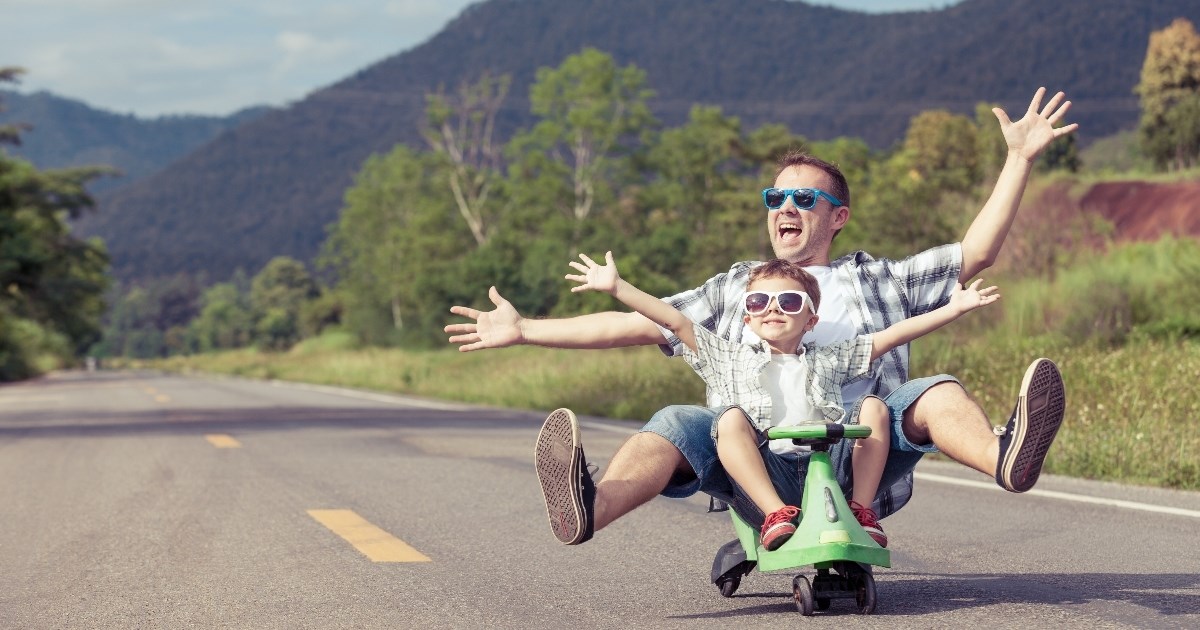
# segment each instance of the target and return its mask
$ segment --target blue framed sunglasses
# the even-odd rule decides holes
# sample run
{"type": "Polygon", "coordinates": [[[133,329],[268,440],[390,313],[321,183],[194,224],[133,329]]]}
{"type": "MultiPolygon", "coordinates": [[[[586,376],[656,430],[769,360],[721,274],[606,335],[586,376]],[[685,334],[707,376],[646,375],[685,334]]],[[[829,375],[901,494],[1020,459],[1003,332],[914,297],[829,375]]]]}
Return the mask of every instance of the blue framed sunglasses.
{"type": "Polygon", "coordinates": [[[782,189],[778,188],[767,188],[762,191],[763,200],[768,210],[779,210],[790,196],[794,206],[799,210],[812,210],[819,198],[824,197],[835,207],[839,207],[843,205],[841,201],[823,190],[811,188],[782,189]]]}

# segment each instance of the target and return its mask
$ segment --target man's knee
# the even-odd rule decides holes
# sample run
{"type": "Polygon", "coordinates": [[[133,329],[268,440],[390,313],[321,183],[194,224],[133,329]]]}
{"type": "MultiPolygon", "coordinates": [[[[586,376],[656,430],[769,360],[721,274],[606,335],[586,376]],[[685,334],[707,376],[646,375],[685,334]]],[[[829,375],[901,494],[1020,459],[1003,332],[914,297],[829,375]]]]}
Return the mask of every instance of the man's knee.
{"type": "Polygon", "coordinates": [[[932,386],[920,395],[902,414],[902,428],[907,439],[914,444],[927,444],[932,442],[931,433],[940,425],[959,422],[972,416],[982,416],[982,410],[966,391],[961,384],[955,381],[943,381],[932,386]]]}
{"type": "Polygon", "coordinates": [[[641,465],[669,476],[680,473],[694,475],[694,471],[684,455],[676,445],[663,436],[653,432],[644,431],[635,434],[627,440],[621,450],[634,461],[641,465]]]}

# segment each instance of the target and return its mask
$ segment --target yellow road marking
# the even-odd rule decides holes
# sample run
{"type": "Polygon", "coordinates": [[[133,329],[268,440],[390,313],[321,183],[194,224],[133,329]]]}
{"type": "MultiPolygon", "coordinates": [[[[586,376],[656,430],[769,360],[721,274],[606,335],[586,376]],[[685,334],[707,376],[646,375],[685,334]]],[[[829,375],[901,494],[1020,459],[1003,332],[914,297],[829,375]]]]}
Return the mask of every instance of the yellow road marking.
{"type": "Polygon", "coordinates": [[[353,511],[346,509],[328,509],[324,510],[307,510],[308,514],[317,521],[348,542],[374,562],[430,562],[429,558],[404,542],[367,521],[353,511]]]}
{"type": "Polygon", "coordinates": [[[218,448],[240,448],[241,446],[240,442],[231,436],[226,434],[209,434],[204,437],[215,447],[218,448]]]}

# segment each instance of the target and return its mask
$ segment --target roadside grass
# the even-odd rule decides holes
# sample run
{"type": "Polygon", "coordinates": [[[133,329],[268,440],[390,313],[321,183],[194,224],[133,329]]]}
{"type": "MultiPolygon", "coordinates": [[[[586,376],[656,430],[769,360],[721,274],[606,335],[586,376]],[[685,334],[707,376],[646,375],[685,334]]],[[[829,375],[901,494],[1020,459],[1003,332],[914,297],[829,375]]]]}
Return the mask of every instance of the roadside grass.
{"type": "MultiPolygon", "coordinates": [[[[1060,337],[974,336],[964,342],[961,331],[952,327],[913,344],[913,376],[947,372],[959,377],[996,425],[1007,421],[1024,369],[1040,355],[1056,360],[1067,384],[1067,416],[1044,470],[1054,474],[1200,491],[1200,431],[1195,430],[1200,411],[1200,341],[1141,340],[1116,349],[1097,344],[1077,346],[1060,337]]],[[[315,351],[305,343],[289,353],[271,354],[248,350],[167,359],[153,366],[174,371],[190,370],[352,387],[538,411],[567,406],[582,414],[643,421],[664,405],[703,402],[701,382],[680,359],[666,360],[655,347],[600,351],[570,351],[522,347],[462,354],[452,349],[423,351],[372,349],[315,351]]]]}

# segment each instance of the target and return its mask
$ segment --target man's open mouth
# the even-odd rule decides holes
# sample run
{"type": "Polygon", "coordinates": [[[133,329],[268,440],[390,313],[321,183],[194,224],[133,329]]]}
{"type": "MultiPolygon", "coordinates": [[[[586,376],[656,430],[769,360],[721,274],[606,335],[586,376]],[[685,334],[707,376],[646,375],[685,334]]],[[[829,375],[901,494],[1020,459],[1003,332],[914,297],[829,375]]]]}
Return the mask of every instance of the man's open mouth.
{"type": "Polygon", "coordinates": [[[788,222],[779,224],[777,230],[780,239],[785,240],[798,237],[802,231],[801,227],[797,224],[788,222]]]}

